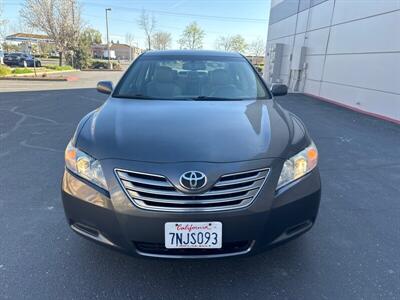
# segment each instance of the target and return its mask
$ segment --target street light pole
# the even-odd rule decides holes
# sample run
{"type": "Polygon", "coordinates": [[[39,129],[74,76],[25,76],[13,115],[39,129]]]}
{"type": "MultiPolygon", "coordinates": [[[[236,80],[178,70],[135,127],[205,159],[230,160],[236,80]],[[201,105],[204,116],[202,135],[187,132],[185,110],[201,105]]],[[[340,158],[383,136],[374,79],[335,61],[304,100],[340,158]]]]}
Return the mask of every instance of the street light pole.
{"type": "MultiPolygon", "coordinates": [[[[71,1],[72,15],[72,22],[73,30],[74,42],[75,40],[75,12],[74,7],[75,5],[74,0],[71,1]]],[[[74,50],[72,50],[71,60],[72,68],[74,68],[74,50]]]]}
{"type": "Polygon", "coordinates": [[[111,69],[112,69],[112,67],[110,59],[110,47],[109,38],[108,21],[108,11],[111,11],[111,8],[107,8],[105,9],[106,19],[106,24],[107,40],[107,46],[108,56],[107,54],[108,58],[108,68],[111,69]]]}

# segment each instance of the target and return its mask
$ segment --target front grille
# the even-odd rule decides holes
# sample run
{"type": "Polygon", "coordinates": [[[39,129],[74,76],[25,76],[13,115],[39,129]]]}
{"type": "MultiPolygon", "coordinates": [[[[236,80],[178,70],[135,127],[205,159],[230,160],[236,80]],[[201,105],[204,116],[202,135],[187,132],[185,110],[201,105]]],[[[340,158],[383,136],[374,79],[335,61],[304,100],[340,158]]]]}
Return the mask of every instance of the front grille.
{"type": "Polygon", "coordinates": [[[231,174],[223,175],[219,179],[208,191],[196,194],[188,194],[177,190],[174,186],[166,177],[159,175],[116,169],[116,174],[123,188],[128,196],[134,204],[141,208],[153,210],[166,211],[210,211],[232,209],[244,207],[250,204],[257,194],[267,177],[269,172],[268,168],[253,170],[231,174]]]}
{"type": "Polygon", "coordinates": [[[205,255],[220,255],[235,254],[243,253],[249,251],[252,245],[252,241],[240,241],[236,242],[227,242],[222,244],[222,248],[218,249],[167,249],[164,244],[154,243],[134,242],[135,248],[142,254],[166,256],[187,256],[194,255],[198,256],[205,255]]]}

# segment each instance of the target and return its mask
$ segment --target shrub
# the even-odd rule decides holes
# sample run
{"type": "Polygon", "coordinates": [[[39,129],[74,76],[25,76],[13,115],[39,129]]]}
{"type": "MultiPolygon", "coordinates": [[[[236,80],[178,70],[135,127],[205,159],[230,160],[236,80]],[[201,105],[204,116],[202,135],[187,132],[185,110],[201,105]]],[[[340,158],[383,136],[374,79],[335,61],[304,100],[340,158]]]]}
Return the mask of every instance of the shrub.
{"type": "Polygon", "coordinates": [[[96,69],[106,69],[107,67],[107,62],[95,60],[93,60],[91,66],[91,68],[96,69]]]}
{"type": "Polygon", "coordinates": [[[118,62],[112,62],[113,69],[116,70],[122,70],[121,64],[118,62]]]}
{"type": "MultiPolygon", "coordinates": [[[[108,69],[108,61],[104,61],[94,60],[93,62],[92,60],[91,68],[96,69],[108,69]]],[[[122,69],[120,63],[116,62],[117,61],[112,61],[112,66],[114,70],[120,70],[122,69]]]]}
{"type": "Polygon", "coordinates": [[[8,68],[10,67],[4,65],[0,65],[0,76],[3,76],[11,74],[12,70],[11,72],[11,68],[8,68]]]}

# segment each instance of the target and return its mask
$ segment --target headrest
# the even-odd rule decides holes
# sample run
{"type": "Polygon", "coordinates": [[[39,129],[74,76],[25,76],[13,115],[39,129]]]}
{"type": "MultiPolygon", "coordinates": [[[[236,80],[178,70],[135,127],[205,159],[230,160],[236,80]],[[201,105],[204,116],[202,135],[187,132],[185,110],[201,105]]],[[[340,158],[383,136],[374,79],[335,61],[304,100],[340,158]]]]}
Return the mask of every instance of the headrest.
{"type": "Polygon", "coordinates": [[[188,73],[188,78],[191,80],[196,80],[200,77],[199,76],[198,72],[194,71],[192,71],[188,73]]]}
{"type": "Polygon", "coordinates": [[[155,80],[161,82],[169,82],[173,81],[173,72],[171,68],[163,66],[162,66],[155,68],[154,79],[155,80]]]}
{"type": "Polygon", "coordinates": [[[228,72],[225,70],[221,69],[217,69],[213,71],[212,71],[210,75],[210,80],[212,84],[218,85],[222,85],[229,84],[231,80],[229,79],[231,79],[228,72]]]}

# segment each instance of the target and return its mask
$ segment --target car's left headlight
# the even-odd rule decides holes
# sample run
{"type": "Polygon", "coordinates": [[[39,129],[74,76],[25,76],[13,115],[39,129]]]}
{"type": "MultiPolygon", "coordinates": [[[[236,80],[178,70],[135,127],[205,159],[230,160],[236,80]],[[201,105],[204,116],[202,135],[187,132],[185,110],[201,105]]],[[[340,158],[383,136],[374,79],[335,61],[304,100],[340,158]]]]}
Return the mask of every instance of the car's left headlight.
{"type": "Polygon", "coordinates": [[[314,143],[311,143],[309,146],[289,159],[286,160],[282,169],[280,177],[278,182],[277,189],[278,189],[299,178],[305,175],[311,171],[317,166],[318,160],[318,151],[314,143]]]}
{"type": "Polygon", "coordinates": [[[89,155],[81,151],[75,147],[70,142],[67,147],[65,151],[65,159],[66,167],[72,172],[84,178],[98,186],[102,188],[107,190],[107,186],[103,171],[100,162],[89,155]]]}

